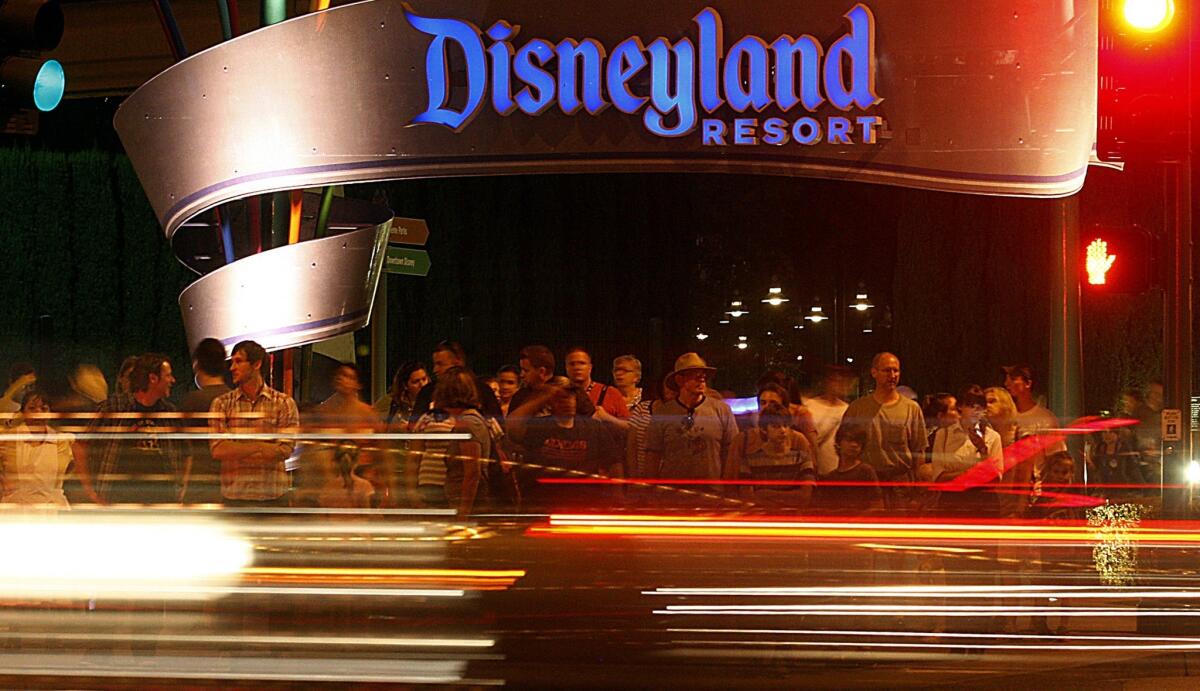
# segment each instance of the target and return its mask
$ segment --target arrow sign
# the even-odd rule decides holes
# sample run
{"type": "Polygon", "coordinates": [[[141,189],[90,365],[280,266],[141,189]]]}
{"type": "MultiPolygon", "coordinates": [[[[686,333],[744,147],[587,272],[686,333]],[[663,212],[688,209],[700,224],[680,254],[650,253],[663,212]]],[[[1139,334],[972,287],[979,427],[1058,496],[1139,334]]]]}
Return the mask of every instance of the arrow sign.
{"type": "Polygon", "coordinates": [[[409,218],[394,217],[388,240],[389,244],[398,244],[420,246],[425,246],[429,236],[429,229],[425,220],[409,218]]]}
{"type": "Polygon", "coordinates": [[[431,265],[430,257],[426,251],[406,247],[388,246],[386,253],[384,269],[388,274],[395,274],[417,276],[427,276],[431,265]]]}

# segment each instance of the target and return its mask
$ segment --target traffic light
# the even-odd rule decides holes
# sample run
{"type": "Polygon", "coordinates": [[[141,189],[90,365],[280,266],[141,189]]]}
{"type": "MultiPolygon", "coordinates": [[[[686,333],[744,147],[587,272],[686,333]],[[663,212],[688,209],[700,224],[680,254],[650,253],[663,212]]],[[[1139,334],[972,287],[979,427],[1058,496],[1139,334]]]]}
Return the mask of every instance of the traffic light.
{"type": "Polygon", "coordinates": [[[1174,0],[1100,0],[1098,62],[1098,128],[1097,153],[1100,159],[1107,161],[1159,160],[1182,153],[1187,125],[1189,51],[1186,13],[1188,3],[1178,3],[1174,0]]]}
{"type": "Polygon", "coordinates": [[[1153,245],[1151,236],[1138,226],[1107,226],[1098,224],[1080,233],[1083,285],[1090,291],[1106,293],[1143,293],[1151,287],[1153,245]]]}
{"type": "Polygon", "coordinates": [[[31,108],[44,112],[52,111],[61,101],[65,88],[65,74],[60,63],[55,60],[42,58],[39,53],[52,50],[59,44],[64,30],[63,14],[57,0],[0,0],[0,108],[7,110],[31,108]]]}

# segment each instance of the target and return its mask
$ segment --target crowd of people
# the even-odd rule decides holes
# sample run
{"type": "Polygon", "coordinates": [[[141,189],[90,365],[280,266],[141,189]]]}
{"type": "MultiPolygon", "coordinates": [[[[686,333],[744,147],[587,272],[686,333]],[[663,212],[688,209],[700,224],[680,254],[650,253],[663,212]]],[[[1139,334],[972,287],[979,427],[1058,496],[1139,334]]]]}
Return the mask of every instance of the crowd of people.
{"type": "MultiPolygon", "coordinates": [[[[461,345],[444,341],[433,350],[429,364],[411,361],[397,368],[387,395],[370,405],[362,397],[362,378],[355,364],[342,363],[334,371],[331,397],[302,411],[291,396],[268,385],[268,353],[255,341],[238,342],[228,354],[221,342],[206,338],[193,352],[194,389],[172,402],[176,380],[169,358],[153,352],[126,359],[111,396],[98,371],[76,371],[75,400],[51,401],[29,365],[15,365],[0,405],[6,433],[0,441],[0,503],[68,507],[67,477],[77,480],[76,499],[98,504],[220,504],[243,507],[417,507],[450,509],[462,516],[489,511],[613,508],[624,505],[752,509],[780,513],[1070,517],[1079,503],[1057,501],[1067,492],[1079,493],[1083,473],[1102,486],[1126,491],[1154,481],[1154,444],[1145,426],[1104,428],[1078,454],[1069,450],[1058,419],[1034,397],[1034,372],[1027,364],[1004,367],[1004,386],[968,386],[956,394],[917,395],[900,384],[900,358],[881,352],[870,363],[871,392],[853,399],[858,375],[847,367],[827,366],[809,393],[782,372],[768,372],[758,381],[756,411],[739,417],[711,384],[716,372],[698,353],[683,353],[652,396],[637,356],[623,355],[612,362],[611,383],[596,381],[591,353],[579,346],[564,351],[562,376],[553,350],[537,344],[520,349],[516,363],[485,377],[471,371],[461,345]]],[[[1130,391],[1129,408],[1147,405],[1130,391]]]]}

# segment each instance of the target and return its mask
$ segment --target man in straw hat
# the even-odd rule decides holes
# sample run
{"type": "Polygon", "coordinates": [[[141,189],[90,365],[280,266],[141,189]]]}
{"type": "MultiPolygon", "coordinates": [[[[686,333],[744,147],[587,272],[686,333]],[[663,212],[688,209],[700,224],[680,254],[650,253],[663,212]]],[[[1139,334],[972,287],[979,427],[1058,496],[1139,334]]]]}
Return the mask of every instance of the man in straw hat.
{"type": "Polygon", "coordinates": [[[691,352],[680,356],[675,363],[674,369],[668,377],[678,389],[677,398],[656,407],[646,437],[646,463],[652,473],[657,469],[657,477],[677,479],[719,479],[731,445],[738,430],[734,416],[728,404],[708,394],[707,383],[715,372],[697,353],[691,352]]]}

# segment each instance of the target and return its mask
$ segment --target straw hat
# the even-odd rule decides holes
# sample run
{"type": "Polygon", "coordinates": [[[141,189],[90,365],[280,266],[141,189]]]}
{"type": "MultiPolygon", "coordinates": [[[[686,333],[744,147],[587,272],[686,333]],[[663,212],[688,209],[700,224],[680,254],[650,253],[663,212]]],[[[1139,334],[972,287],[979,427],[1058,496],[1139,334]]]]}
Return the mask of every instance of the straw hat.
{"type": "MultiPolygon", "coordinates": [[[[710,376],[716,372],[715,368],[709,366],[700,355],[694,352],[690,352],[679,356],[675,362],[674,370],[668,375],[668,379],[674,380],[680,374],[686,371],[697,370],[702,370],[707,372],[710,376]]],[[[677,389],[679,382],[675,381],[677,389]]]]}

